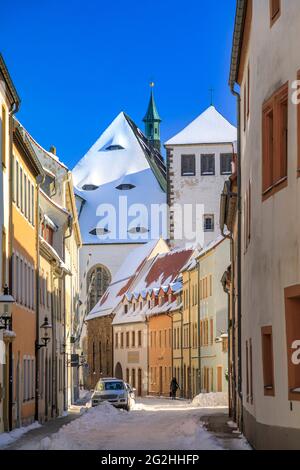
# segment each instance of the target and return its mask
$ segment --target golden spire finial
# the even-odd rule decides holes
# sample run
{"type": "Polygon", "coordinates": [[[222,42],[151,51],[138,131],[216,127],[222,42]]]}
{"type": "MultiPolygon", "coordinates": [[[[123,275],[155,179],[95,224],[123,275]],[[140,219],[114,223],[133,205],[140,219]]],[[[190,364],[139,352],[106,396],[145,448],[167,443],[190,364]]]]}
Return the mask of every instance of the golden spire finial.
{"type": "Polygon", "coordinates": [[[156,85],[155,84],[152,80],[150,83],[150,87],[152,88],[156,85]]]}

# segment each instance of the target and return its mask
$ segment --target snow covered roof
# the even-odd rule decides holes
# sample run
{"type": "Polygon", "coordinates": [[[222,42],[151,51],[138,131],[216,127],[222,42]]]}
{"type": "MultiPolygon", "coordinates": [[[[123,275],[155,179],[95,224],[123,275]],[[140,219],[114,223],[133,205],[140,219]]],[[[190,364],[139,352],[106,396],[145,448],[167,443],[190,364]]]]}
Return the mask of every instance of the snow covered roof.
{"type": "Polygon", "coordinates": [[[205,255],[206,254],[211,250],[215,248],[220,244],[226,240],[226,238],[221,235],[219,235],[216,239],[212,241],[203,247],[203,248],[197,256],[198,259],[205,255]]]}
{"type": "Polygon", "coordinates": [[[231,124],[218,112],[214,106],[211,106],[199,116],[179,133],[167,141],[164,145],[189,145],[196,144],[219,143],[232,143],[237,141],[237,129],[231,124]]]}
{"type": "MultiPolygon", "coordinates": [[[[81,198],[81,204],[79,220],[83,237],[84,243],[100,244],[107,243],[128,243],[132,238],[129,233],[130,227],[125,231],[125,235],[120,236],[120,228],[117,223],[116,233],[112,233],[111,228],[106,226],[99,230],[100,216],[96,216],[96,211],[100,203],[108,204],[115,208],[117,222],[119,218],[119,204],[121,196],[126,196],[128,207],[137,203],[147,206],[149,214],[151,204],[161,204],[166,202],[166,170],[164,161],[160,153],[149,144],[145,136],[125,113],[121,112],[103,133],[86,154],[73,169],[73,176],[76,195],[81,198]]],[[[149,221],[145,220],[140,226],[143,230],[134,240],[135,242],[149,240],[145,236],[151,228],[149,221]]]]}
{"type": "Polygon", "coordinates": [[[128,301],[132,297],[130,288],[134,281],[147,263],[153,264],[152,263],[156,255],[156,250],[164,251],[168,251],[169,249],[165,243],[161,240],[157,241],[152,241],[137,248],[131,251],[124,261],[119,270],[113,278],[111,283],[102,297],[96,305],[87,316],[85,320],[90,320],[96,318],[109,315],[122,300],[125,294],[128,294],[128,301]]]}
{"type": "MultiPolygon", "coordinates": [[[[152,263],[145,263],[145,265],[141,271],[139,276],[136,277],[128,288],[130,292],[138,293],[147,290],[155,291],[155,289],[159,289],[163,286],[168,286],[176,282],[181,270],[193,253],[193,249],[183,249],[179,250],[175,250],[156,256],[152,263]]],[[[116,314],[113,323],[114,325],[123,323],[127,323],[139,321],[143,321],[143,315],[151,313],[146,305],[141,312],[139,309],[140,315],[139,317],[135,309],[130,309],[126,314],[122,308],[116,309],[116,314]]],[[[169,308],[167,304],[164,307],[167,312],[169,308]]],[[[159,310],[155,313],[162,313],[164,312],[159,310]]]]}

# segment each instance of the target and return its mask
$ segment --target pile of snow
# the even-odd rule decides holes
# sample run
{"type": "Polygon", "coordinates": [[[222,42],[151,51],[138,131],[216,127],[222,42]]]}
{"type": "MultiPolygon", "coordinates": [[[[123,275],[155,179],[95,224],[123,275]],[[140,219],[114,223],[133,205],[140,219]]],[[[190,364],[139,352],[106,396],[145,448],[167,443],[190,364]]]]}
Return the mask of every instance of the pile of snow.
{"type": "Polygon", "coordinates": [[[41,427],[41,425],[37,422],[35,422],[30,425],[25,427],[23,427],[17,428],[12,431],[8,433],[1,433],[0,436],[0,448],[3,448],[8,446],[17,440],[25,434],[30,431],[37,428],[41,427]]]}
{"type": "Polygon", "coordinates": [[[212,393],[202,393],[198,395],[193,399],[192,404],[193,406],[198,407],[208,408],[217,407],[227,407],[228,405],[228,395],[227,393],[219,392],[215,393],[211,392],[212,393]]]}
{"type": "Polygon", "coordinates": [[[40,443],[39,450],[97,450],[101,445],[102,433],[107,431],[110,427],[114,428],[118,422],[126,417],[127,412],[115,408],[110,404],[104,401],[104,403],[96,407],[88,409],[81,417],[62,427],[57,433],[43,439],[40,443]]]}

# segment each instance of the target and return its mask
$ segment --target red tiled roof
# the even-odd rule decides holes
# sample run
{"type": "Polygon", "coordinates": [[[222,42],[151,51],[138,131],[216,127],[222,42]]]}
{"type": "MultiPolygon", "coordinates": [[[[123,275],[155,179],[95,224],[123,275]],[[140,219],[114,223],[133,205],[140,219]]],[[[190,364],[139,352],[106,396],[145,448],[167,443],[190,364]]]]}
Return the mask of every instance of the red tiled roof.
{"type": "Polygon", "coordinates": [[[169,283],[173,282],[179,274],[182,268],[187,262],[193,253],[193,250],[189,249],[191,250],[174,251],[158,257],[151,267],[145,279],[146,288],[156,281],[160,280],[162,286],[166,280],[169,283]]]}

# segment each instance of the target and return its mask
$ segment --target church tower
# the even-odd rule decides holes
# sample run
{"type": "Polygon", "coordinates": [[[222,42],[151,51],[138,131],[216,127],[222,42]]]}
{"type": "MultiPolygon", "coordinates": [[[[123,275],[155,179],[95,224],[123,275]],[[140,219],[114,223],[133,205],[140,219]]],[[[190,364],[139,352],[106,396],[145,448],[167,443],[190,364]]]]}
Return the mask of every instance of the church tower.
{"type": "Polygon", "coordinates": [[[148,140],[152,145],[154,147],[159,151],[161,150],[160,131],[160,126],[161,120],[157,110],[156,105],[154,99],[153,91],[154,83],[152,82],[150,83],[151,91],[150,100],[146,114],[142,121],[145,123],[145,134],[148,140]]]}

